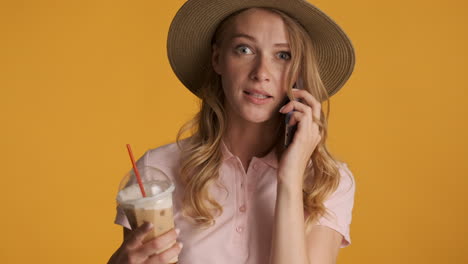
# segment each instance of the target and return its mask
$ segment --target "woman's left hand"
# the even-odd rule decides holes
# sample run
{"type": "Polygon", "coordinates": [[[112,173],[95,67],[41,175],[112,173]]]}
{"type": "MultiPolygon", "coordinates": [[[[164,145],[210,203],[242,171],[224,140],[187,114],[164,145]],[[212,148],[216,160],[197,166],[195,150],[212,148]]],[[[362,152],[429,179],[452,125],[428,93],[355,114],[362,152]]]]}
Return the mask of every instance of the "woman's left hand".
{"type": "Polygon", "coordinates": [[[295,110],[291,116],[289,122],[289,126],[297,124],[297,129],[291,143],[282,154],[278,170],[279,181],[291,184],[302,187],[303,181],[303,174],[313,152],[321,139],[318,124],[313,120],[320,120],[321,106],[320,102],[307,91],[292,88],[292,90],[295,97],[302,100],[302,102],[293,100],[286,104],[280,111],[281,113],[285,114],[291,111],[295,110]]]}

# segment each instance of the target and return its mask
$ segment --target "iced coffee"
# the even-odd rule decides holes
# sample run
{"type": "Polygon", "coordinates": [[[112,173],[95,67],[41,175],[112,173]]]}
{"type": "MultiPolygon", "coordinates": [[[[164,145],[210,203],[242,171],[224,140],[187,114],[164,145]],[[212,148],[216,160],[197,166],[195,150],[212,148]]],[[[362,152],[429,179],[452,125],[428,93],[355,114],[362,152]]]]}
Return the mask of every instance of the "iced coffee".
{"type": "MultiPolygon", "coordinates": [[[[140,226],[146,221],[152,223],[154,227],[152,231],[145,237],[143,243],[151,239],[165,233],[174,227],[172,200],[172,194],[174,190],[174,186],[169,180],[149,174],[160,174],[161,171],[149,168],[143,170],[144,174],[143,181],[143,186],[147,197],[142,197],[142,193],[140,187],[137,183],[129,185],[127,184],[118,192],[117,201],[119,207],[123,209],[126,215],[132,229],[135,229],[140,226]]],[[[173,244],[160,251],[155,253],[157,254],[173,246],[173,244]]],[[[174,258],[170,263],[176,263],[178,258],[174,258]]]]}

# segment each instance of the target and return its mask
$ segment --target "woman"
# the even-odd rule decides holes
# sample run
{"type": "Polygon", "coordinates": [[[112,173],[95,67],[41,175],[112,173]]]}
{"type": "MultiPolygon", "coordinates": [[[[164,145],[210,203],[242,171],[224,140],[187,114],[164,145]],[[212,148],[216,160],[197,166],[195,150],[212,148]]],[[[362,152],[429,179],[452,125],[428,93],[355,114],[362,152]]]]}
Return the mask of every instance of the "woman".
{"type": "Polygon", "coordinates": [[[147,223],[132,231],[125,216],[119,208],[115,223],[124,226],[124,241],[108,263],[166,263],[176,255],[182,264],[241,263],[335,263],[339,248],[350,244],[349,230],[355,189],[353,176],[346,164],[335,160],[326,149],[327,125],[321,104],[340,89],[349,77],[354,67],[354,55],[352,45],[342,30],[328,17],[309,3],[301,0],[267,0],[235,1],[189,0],[178,12],[171,25],[168,38],[168,54],[173,70],[184,85],[201,99],[201,109],[197,116],[178,131],[177,142],[147,151],[138,162],[138,166],[155,166],[163,170],[175,182],[174,203],[174,221],[178,232],[173,230],[144,244],[142,240],[151,227],[147,223]],[[298,127],[290,145],[285,147],[285,115],[292,112],[288,125],[298,127]],[[160,254],[153,254],[178,239],[179,243],[160,254]],[[181,135],[190,129],[194,131],[191,137],[180,140],[181,135]],[[291,89],[295,85],[303,89],[291,89]]]}

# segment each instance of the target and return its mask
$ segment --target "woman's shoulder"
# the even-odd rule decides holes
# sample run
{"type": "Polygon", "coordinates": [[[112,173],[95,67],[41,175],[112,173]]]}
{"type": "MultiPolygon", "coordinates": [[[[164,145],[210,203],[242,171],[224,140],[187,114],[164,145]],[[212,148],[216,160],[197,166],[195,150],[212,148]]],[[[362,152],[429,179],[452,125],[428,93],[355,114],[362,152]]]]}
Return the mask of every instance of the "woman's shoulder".
{"type": "Polygon", "coordinates": [[[348,196],[348,198],[350,198],[354,196],[356,185],[355,178],[348,164],[344,162],[340,161],[341,162],[337,162],[340,180],[339,179],[339,184],[332,197],[337,196],[348,196]]]}
{"type": "Polygon", "coordinates": [[[187,142],[188,138],[176,142],[168,143],[155,148],[149,149],[146,151],[142,158],[146,166],[160,167],[164,167],[171,168],[180,164],[180,159],[182,151],[181,149],[184,145],[187,142]]]}
{"type": "Polygon", "coordinates": [[[338,168],[340,173],[341,179],[342,180],[346,181],[349,185],[354,185],[355,183],[355,179],[353,173],[350,168],[350,167],[347,163],[340,161],[342,162],[338,162],[338,168]]]}

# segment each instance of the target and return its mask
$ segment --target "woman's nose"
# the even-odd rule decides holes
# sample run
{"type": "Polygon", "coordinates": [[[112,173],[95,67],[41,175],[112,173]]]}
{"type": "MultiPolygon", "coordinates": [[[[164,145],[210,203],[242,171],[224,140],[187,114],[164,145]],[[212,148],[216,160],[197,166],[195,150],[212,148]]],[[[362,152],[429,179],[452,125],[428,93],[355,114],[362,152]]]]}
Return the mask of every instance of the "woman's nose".
{"type": "Polygon", "coordinates": [[[268,62],[265,56],[259,56],[257,60],[255,61],[250,77],[252,80],[263,81],[270,81],[270,75],[268,62]]]}

